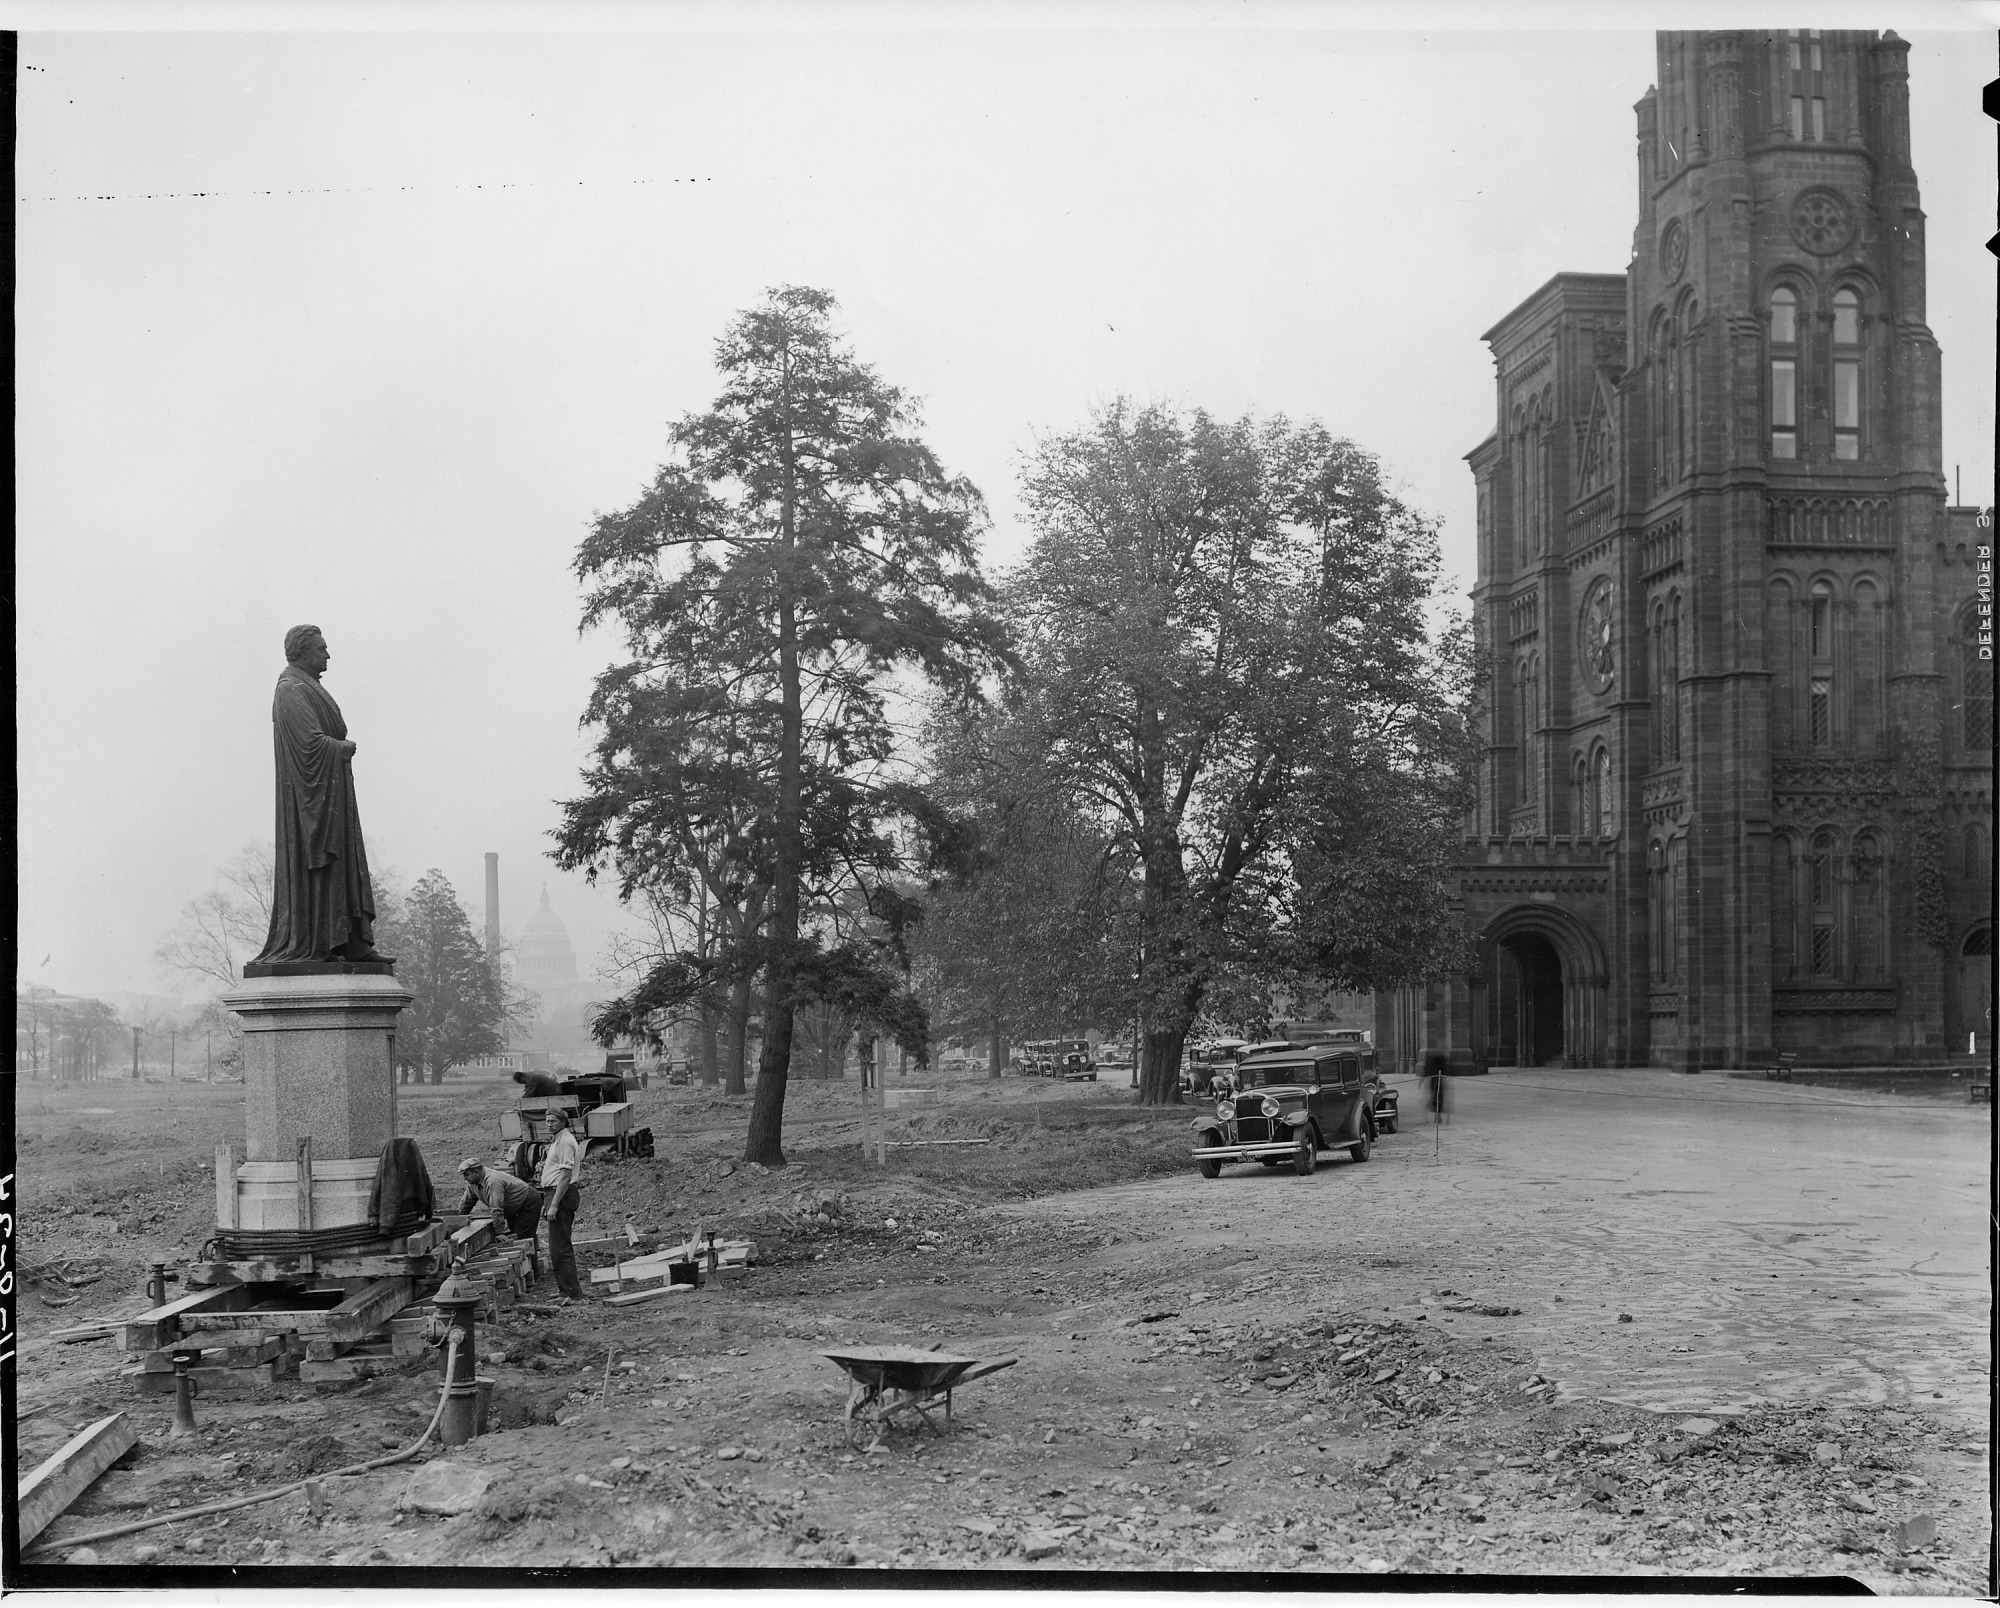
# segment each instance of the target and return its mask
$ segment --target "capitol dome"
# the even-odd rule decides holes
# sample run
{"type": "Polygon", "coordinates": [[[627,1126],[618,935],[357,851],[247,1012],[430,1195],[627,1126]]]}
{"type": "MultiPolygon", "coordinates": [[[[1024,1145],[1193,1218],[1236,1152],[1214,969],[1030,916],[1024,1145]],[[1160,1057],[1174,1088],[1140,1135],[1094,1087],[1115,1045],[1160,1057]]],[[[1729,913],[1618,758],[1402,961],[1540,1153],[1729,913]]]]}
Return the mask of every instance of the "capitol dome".
{"type": "Polygon", "coordinates": [[[544,884],[539,908],[524,926],[513,952],[515,977],[520,986],[533,990],[575,983],[578,979],[575,953],[566,927],[550,908],[547,890],[544,884]]]}

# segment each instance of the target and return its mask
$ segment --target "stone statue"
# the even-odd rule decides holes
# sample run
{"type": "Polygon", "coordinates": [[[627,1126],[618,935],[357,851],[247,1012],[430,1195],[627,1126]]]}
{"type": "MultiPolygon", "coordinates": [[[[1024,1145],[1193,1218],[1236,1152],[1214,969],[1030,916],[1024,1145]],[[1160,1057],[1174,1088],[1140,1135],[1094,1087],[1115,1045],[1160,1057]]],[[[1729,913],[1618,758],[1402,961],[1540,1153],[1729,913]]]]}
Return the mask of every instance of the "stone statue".
{"type": "Polygon", "coordinates": [[[374,901],[352,781],[351,760],[356,750],[337,705],[319,684],[331,654],[318,627],[300,624],[285,635],[287,666],[278,679],[273,705],[276,776],[276,847],[269,936],[255,967],[304,962],[389,962],[373,946],[374,901]]]}

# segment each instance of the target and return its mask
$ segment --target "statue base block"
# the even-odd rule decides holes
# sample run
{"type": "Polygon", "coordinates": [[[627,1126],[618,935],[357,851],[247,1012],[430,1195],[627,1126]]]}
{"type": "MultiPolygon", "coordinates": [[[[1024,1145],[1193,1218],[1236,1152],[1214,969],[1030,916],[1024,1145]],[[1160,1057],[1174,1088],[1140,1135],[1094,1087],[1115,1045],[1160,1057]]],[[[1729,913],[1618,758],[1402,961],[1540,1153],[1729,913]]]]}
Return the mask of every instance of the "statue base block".
{"type": "Polygon", "coordinates": [[[244,1027],[245,1161],[249,1164],[282,1164],[297,1169],[302,1141],[308,1141],[316,1178],[332,1163],[374,1165],[396,1131],[395,1036],[397,1018],[413,997],[390,975],[360,970],[362,963],[328,963],[343,970],[318,969],[307,974],[250,978],[223,998],[244,1027]]]}

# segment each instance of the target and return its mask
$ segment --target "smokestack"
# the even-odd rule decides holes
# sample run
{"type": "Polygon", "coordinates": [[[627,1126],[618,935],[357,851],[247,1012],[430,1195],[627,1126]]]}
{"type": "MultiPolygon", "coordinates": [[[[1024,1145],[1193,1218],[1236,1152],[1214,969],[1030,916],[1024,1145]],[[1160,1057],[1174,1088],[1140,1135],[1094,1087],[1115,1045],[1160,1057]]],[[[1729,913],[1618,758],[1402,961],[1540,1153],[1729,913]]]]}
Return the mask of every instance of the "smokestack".
{"type": "Polygon", "coordinates": [[[485,941],[489,957],[497,956],[500,940],[498,854],[489,851],[485,856],[485,941]]]}

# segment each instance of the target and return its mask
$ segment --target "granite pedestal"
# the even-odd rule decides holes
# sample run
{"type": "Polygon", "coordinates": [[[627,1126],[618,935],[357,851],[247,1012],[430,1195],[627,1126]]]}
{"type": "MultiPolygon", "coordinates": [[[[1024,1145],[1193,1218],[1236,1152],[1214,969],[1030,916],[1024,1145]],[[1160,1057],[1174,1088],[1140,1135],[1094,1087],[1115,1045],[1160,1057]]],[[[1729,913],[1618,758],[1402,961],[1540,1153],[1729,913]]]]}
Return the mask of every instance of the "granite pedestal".
{"type": "Polygon", "coordinates": [[[329,963],[322,967],[287,966],[280,975],[250,976],[223,1000],[243,1023],[246,1156],[234,1172],[234,1191],[218,1190],[218,1228],[246,1232],[323,1230],[366,1224],[369,1192],[382,1149],[396,1133],[395,1033],[398,1016],[414,997],[382,969],[329,963]],[[301,1208],[300,1171],[302,1141],[310,1140],[310,1222],[301,1208]]]}

